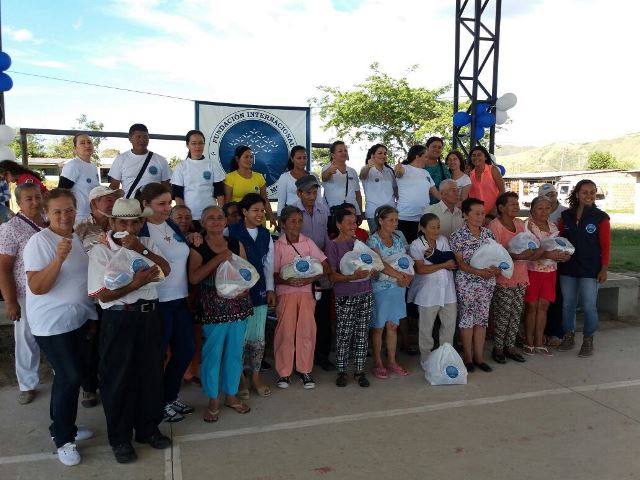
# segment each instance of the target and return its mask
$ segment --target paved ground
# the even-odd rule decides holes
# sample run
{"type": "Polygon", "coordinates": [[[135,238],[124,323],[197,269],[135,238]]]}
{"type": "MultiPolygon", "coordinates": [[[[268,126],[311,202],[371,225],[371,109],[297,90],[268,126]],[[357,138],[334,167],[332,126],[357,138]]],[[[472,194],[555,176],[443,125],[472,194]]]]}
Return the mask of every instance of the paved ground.
{"type": "Polygon", "coordinates": [[[422,479],[625,479],[640,478],[638,447],[640,437],[640,327],[617,326],[602,330],[596,338],[596,355],[589,359],[578,359],[577,352],[559,353],[550,358],[537,356],[522,365],[511,362],[490,373],[471,373],[468,386],[429,387],[415,364],[411,376],[384,381],[372,380],[372,388],[362,389],[352,382],[344,389],[335,388],[333,374],[317,374],[318,389],[305,392],[298,382],[287,390],[276,390],[270,399],[251,397],[252,413],[243,416],[225,408],[218,424],[206,424],[200,420],[205,401],[196,387],[186,385],[182,398],[198,407],[197,412],[175,426],[162,425],[163,430],[174,437],[174,449],[161,452],[140,446],[138,463],[126,466],[116,464],[107,445],[102,409],[79,409],[79,422],[95,430],[96,437],[80,445],[84,463],[72,468],[62,466],[53,454],[53,446],[47,436],[49,384],[43,385],[36,401],[29,406],[17,406],[15,388],[6,387],[0,390],[3,424],[0,439],[0,477],[4,479],[190,479],[386,479],[391,478],[422,479]]]}

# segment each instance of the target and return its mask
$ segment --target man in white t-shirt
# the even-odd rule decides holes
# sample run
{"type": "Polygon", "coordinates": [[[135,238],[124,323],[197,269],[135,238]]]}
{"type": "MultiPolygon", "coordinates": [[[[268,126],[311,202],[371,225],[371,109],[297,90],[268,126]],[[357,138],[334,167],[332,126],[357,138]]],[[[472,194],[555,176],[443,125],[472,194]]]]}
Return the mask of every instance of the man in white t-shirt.
{"type": "Polygon", "coordinates": [[[451,234],[462,226],[464,222],[461,210],[456,205],[458,200],[457,185],[455,181],[450,179],[445,179],[440,182],[439,190],[441,197],[441,201],[435,204],[430,205],[426,207],[424,213],[432,213],[437,215],[440,220],[440,234],[448,238],[451,234]]]}
{"type": "Polygon", "coordinates": [[[171,171],[165,158],[148,150],[149,136],[147,127],[142,124],[133,124],[129,130],[129,140],[132,145],[132,149],[122,153],[115,158],[108,175],[111,179],[110,188],[116,190],[122,186],[126,198],[133,198],[147,183],[163,183],[170,188],[171,171]],[[137,184],[135,180],[139,175],[149,154],[151,156],[137,184]]]}

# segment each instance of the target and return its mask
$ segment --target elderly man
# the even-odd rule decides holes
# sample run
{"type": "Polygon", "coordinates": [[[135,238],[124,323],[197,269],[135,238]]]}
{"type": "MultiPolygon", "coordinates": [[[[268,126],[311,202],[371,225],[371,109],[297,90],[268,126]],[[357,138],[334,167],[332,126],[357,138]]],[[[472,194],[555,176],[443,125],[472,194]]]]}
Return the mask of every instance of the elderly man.
{"type": "Polygon", "coordinates": [[[31,331],[27,317],[25,304],[26,290],[26,279],[23,258],[23,250],[30,237],[44,228],[45,222],[42,213],[42,196],[38,185],[34,183],[25,183],[15,188],[16,201],[21,211],[8,221],[0,226],[0,289],[5,301],[5,315],[8,320],[14,321],[15,345],[15,358],[16,374],[20,390],[18,400],[20,404],[28,404],[35,398],[36,388],[39,382],[38,372],[40,357],[40,350],[31,331]]]}
{"type": "Polygon", "coordinates": [[[147,127],[142,124],[135,124],[130,127],[128,137],[133,149],[122,153],[115,158],[108,175],[111,179],[110,188],[116,190],[122,185],[126,198],[134,198],[138,193],[146,184],[155,182],[164,184],[170,188],[171,171],[165,158],[148,150],[149,136],[147,127]]]}
{"type": "Polygon", "coordinates": [[[448,238],[451,234],[462,226],[464,222],[461,210],[456,205],[458,200],[457,185],[455,181],[450,179],[445,179],[440,182],[439,190],[441,197],[441,201],[426,208],[424,213],[432,213],[437,215],[440,220],[440,233],[448,238]]]}

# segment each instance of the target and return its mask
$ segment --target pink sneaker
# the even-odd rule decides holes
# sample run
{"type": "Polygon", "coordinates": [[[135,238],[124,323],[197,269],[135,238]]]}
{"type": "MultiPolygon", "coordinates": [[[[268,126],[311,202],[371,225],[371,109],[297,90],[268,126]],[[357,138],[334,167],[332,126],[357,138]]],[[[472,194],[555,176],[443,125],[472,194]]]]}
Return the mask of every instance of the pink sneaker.
{"type": "Polygon", "coordinates": [[[398,364],[389,364],[387,368],[390,372],[399,376],[405,376],[409,375],[409,372],[404,368],[398,364]]]}
{"type": "Polygon", "coordinates": [[[372,369],[372,373],[376,378],[381,379],[387,379],[388,377],[387,370],[383,367],[375,367],[372,369]]]}

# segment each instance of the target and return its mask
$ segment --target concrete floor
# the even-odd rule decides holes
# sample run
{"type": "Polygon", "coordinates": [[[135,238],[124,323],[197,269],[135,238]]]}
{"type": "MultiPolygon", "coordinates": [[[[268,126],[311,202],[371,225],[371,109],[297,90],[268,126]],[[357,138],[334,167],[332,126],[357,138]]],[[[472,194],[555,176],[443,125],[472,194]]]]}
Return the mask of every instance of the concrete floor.
{"type": "Polygon", "coordinates": [[[591,359],[578,359],[577,350],[549,357],[529,357],[526,364],[495,365],[494,373],[473,372],[466,386],[434,387],[427,385],[414,357],[401,358],[413,370],[409,378],[373,379],[371,389],[361,389],[352,380],[344,390],[335,387],[332,373],[316,373],[317,389],[306,392],[297,381],[287,391],[275,388],[271,398],[251,397],[252,413],[243,416],[224,408],[217,424],[207,424],[200,420],[206,401],[195,386],[185,386],[181,398],[197,407],[197,412],[178,424],[160,427],[175,440],[173,450],[157,451],[139,445],[137,462],[130,465],[117,465],[107,444],[102,408],[79,410],[78,422],[95,430],[96,437],[78,445],[84,458],[80,466],[68,468],[58,462],[47,434],[49,385],[43,385],[36,400],[28,406],[17,405],[15,388],[0,389],[0,402],[3,421],[0,438],[0,479],[190,479],[387,479],[391,478],[422,479],[625,479],[640,478],[640,327],[619,327],[600,331],[595,342],[596,353],[591,359]]]}

